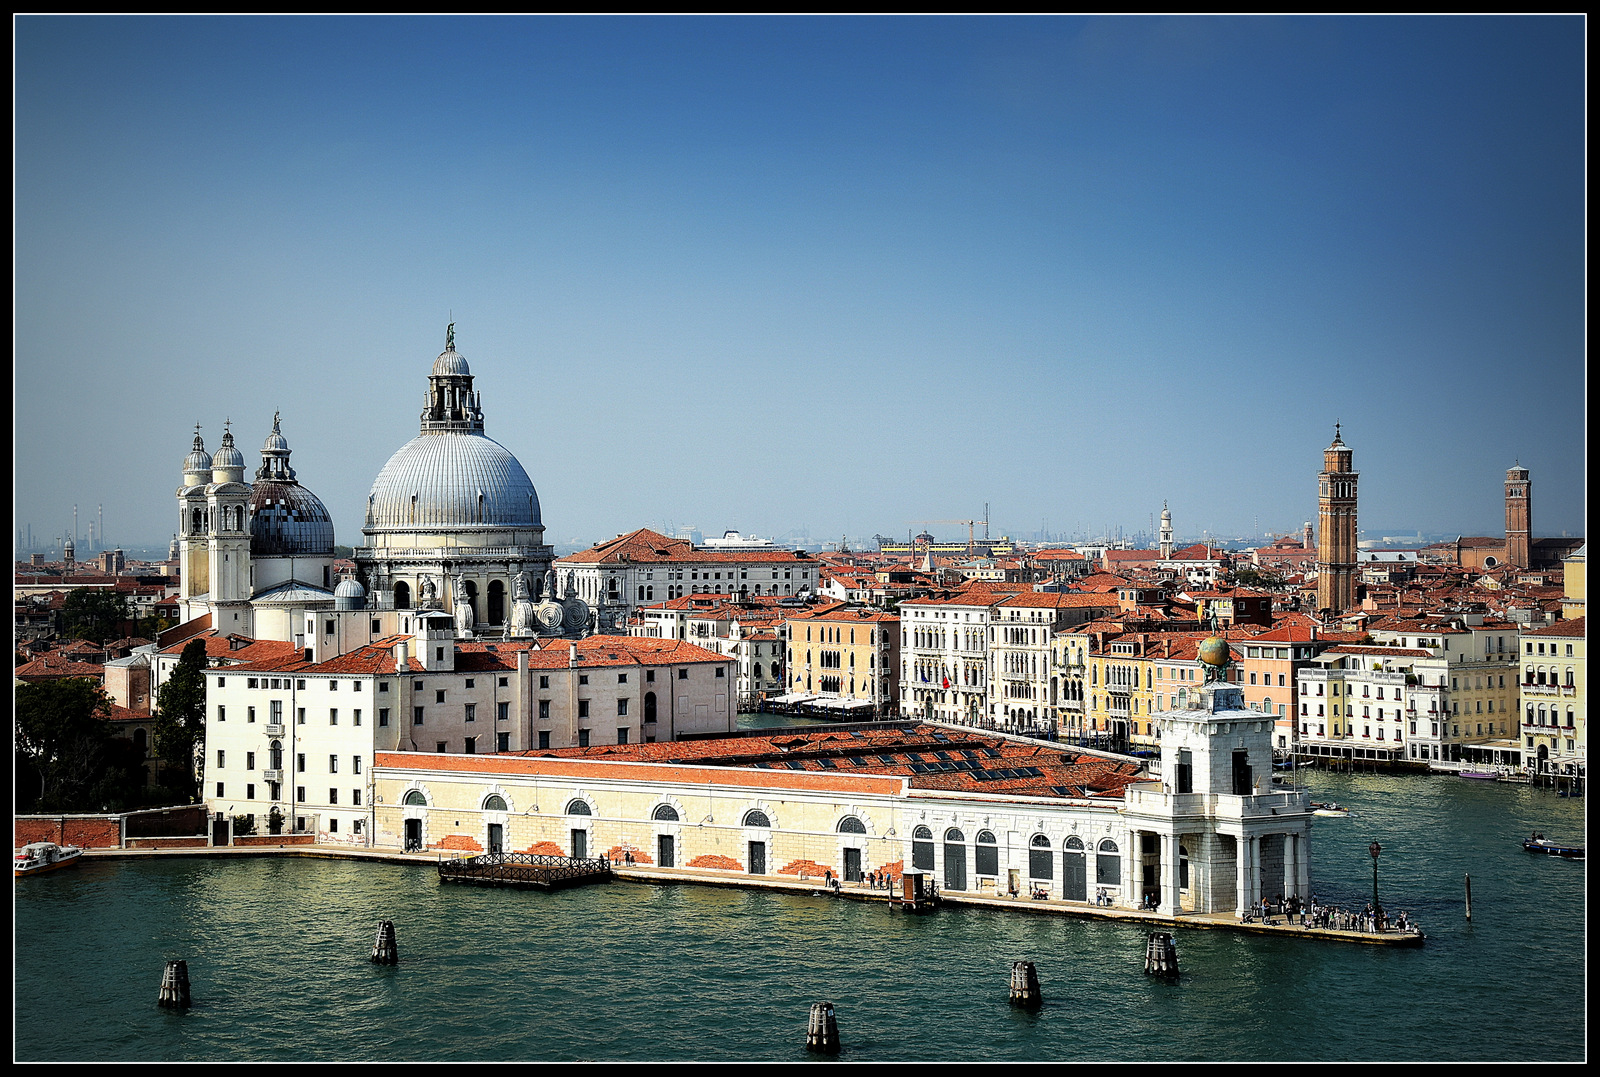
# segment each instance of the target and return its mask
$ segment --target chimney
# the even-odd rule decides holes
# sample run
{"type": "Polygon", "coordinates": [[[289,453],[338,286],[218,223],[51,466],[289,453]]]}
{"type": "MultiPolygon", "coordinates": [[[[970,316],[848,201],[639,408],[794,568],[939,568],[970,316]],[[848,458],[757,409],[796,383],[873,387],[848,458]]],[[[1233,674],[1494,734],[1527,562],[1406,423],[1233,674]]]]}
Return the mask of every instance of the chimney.
{"type": "Polygon", "coordinates": [[[408,656],[408,642],[403,640],[394,645],[393,652],[396,665],[396,672],[402,674],[410,672],[410,668],[408,656]]]}
{"type": "Polygon", "coordinates": [[[569,668],[575,668],[578,666],[577,645],[575,640],[569,643],[569,668]]]}
{"type": "Polygon", "coordinates": [[[517,652],[516,661],[516,668],[519,678],[525,677],[528,673],[529,669],[529,652],[525,649],[517,652]]]}
{"type": "Polygon", "coordinates": [[[1170,637],[1163,639],[1164,647],[1164,657],[1170,659],[1172,642],[1170,637]]]}
{"type": "Polygon", "coordinates": [[[1146,633],[1140,633],[1139,638],[1139,656],[1145,656],[1147,650],[1148,636],[1146,633]]]}

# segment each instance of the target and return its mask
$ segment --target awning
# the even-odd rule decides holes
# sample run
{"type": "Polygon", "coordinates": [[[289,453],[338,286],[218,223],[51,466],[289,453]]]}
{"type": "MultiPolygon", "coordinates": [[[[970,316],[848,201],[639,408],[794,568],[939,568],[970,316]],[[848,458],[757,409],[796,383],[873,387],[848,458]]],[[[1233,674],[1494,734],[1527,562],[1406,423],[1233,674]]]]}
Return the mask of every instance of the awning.
{"type": "Polygon", "coordinates": [[[774,704],[791,704],[809,700],[815,697],[804,693],[793,693],[771,698],[766,702],[774,704]]]}

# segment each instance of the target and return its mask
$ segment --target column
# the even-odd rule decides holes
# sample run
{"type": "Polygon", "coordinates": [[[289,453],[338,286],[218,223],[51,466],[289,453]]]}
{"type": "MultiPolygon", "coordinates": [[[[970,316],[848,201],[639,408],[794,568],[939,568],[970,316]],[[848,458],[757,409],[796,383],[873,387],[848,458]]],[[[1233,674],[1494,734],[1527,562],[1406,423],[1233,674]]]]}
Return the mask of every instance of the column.
{"type": "Polygon", "coordinates": [[[1253,904],[1261,899],[1260,889],[1261,885],[1261,837],[1252,835],[1248,840],[1248,883],[1249,891],[1247,904],[1253,904]]]}
{"type": "Polygon", "coordinates": [[[1137,907],[1141,894],[1142,881],[1141,860],[1141,832],[1130,831],[1127,838],[1122,888],[1122,903],[1129,907],[1137,907]]]}
{"type": "Polygon", "coordinates": [[[1286,899],[1297,894],[1296,886],[1298,879],[1297,863],[1300,855],[1296,834],[1283,834],[1284,852],[1282,893],[1286,899]]]}
{"type": "Polygon", "coordinates": [[[1250,844],[1249,839],[1242,834],[1235,836],[1236,858],[1236,913],[1242,915],[1251,903],[1248,893],[1248,864],[1250,844]]]}
{"type": "Polygon", "coordinates": [[[1297,893],[1303,898],[1310,898],[1310,878],[1309,867],[1311,852],[1311,835],[1308,829],[1297,835],[1297,849],[1299,854],[1297,858],[1297,893]]]}
{"type": "Polygon", "coordinates": [[[1162,904],[1165,911],[1174,916],[1180,912],[1179,837],[1175,835],[1161,835],[1162,904]]]}

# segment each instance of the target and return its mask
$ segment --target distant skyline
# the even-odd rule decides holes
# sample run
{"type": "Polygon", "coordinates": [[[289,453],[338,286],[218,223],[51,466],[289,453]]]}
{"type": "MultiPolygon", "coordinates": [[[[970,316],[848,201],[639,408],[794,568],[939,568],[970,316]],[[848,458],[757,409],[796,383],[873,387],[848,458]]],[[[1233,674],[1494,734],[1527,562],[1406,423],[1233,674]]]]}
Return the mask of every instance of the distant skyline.
{"type": "Polygon", "coordinates": [[[451,319],[483,400],[487,434],[517,454],[539,491],[547,542],[589,542],[664,522],[832,542],[991,513],[991,532],[1147,530],[1166,500],[1182,536],[1295,532],[1315,515],[1320,454],[1339,420],[1361,476],[1362,529],[1500,535],[1506,468],[1531,469],[1535,534],[1583,533],[1586,518],[1584,18],[20,18],[15,19],[14,520],[43,541],[103,507],[112,543],[163,544],[176,525],[174,492],[196,421],[213,451],[229,418],[252,474],[277,410],[301,481],[328,503],[340,544],[358,545],[366,492],[389,455],[414,435],[427,373],[451,319]]]}

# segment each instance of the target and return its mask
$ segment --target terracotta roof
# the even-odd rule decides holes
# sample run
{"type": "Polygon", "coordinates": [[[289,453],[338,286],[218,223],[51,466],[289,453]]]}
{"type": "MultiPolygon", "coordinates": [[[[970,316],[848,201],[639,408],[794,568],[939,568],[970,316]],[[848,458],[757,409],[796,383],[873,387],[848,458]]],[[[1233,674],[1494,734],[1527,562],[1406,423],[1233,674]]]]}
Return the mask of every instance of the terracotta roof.
{"type": "Polygon", "coordinates": [[[599,564],[693,562],[741,562],[745,563],[800,562],[815,564],[813,560],[794,551],[775,548],[756,550],[713,550],[697,548],[685,540],[670,538],[648,529],[642,528],[596,545],[590,549],[558,558],[557,564],[599,564]]]}
{"type": "Polygon", "coordinates": [[[1545,626],[1525,630],[1522,634],[1528,636],[1585,637],[1586,616],[1570,619],[1557,621],[1545,626]]]}

